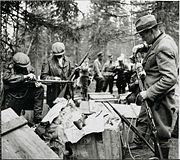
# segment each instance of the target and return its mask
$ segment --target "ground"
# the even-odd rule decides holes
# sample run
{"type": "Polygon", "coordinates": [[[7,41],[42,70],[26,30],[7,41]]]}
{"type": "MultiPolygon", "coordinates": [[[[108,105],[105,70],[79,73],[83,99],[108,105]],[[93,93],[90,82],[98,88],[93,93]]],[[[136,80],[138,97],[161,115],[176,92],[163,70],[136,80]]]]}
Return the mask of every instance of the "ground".
{"type": "MultiPolygon", "coordinates": [[[[131,151],[131,154],[134,158],[134,159],[149,159],[147,158],[153,157],[153,153],[152,152],[148,147],[144,146],[145,147],[144,149],[140,149],[131,151]]],[[[169,155],[169,159],[179,159],[178,152],[178,139],[176,138],[172,138],[171,141],[171,146],[169,155]]],[[[133,159],[132,157],[131,157],[129,152],[127,151],[125,155],[124,160],[128,160],[133,159]]]]}

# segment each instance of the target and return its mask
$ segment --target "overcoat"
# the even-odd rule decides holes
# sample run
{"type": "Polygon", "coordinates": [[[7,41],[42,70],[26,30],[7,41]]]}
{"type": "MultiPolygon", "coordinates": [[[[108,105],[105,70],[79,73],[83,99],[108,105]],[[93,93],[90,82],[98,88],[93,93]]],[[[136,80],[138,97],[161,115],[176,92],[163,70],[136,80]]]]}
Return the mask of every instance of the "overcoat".
{"type": "MultiPolygon", "coordinates": [[[[69,60],[65,55],[63,59],[64,62],[63,67],[59,66],[57,58],[55,56],[51,56],[45,61],[44,61],[41,72],[41,79],[53,79],[55,77],[60,77],[62,81],[63,80],[68,80],[69,75],[70,76],[72,68],[71,69],[71,64],[69,60]]],[[[64,86],[63,84],[50,84],[52,85],[47,85],[47,103],[51,108],[54,105],[53,102],[57,97],[60,93],[64,86]]],[[[69,88],[71,88],[68,83],[68,87],[67,91],[69,92],[73,91],[69,88]]],[[[66,93],[71,95],[73,93],[66,93]]]]}
{"type": "Polygon", "coordinates": [[[173,119],[173,114],[175,110],[175,101],[174,97],[175,91],[175,85],[177,81],[178,74],[177,69],[178,71],[178,49],[176,44],[174,40],[168,35],[164,33],[162,33],[155,41],[149,49],[143,60],[143,66],[145,70],[146,74],[146,77],[144,81],[144,85],[147,92],[147,97],[148,95],[147,101],[151,109],[152,113],[158,132],[159,138],[162,139],[170,138],[171,134],[171,127],[173,119]]]}

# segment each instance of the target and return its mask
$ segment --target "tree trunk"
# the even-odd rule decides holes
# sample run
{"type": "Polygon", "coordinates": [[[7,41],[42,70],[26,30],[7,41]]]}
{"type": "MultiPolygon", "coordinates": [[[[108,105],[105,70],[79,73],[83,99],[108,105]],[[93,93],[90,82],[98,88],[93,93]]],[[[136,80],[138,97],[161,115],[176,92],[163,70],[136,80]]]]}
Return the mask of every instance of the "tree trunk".
{"type": "Polygon", "coordinates": [[[18,43],[18,37],[19,23],[19,2],[17,2],[17,17],[16,30],[16,46],[15,49],[17,53],[18,43]]]}

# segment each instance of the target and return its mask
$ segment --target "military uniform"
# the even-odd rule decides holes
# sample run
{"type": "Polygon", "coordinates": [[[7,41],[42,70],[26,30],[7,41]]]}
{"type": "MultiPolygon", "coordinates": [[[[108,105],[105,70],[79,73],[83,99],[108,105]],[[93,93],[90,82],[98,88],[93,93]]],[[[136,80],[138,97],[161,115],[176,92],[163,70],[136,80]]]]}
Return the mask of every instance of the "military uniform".
{"type": "MultiPolygon", "coordinates": [[[[101,61],[100,62],[98,57],[97,59],[95,59],[93,66],[94,74],[94,78],[96,82],[96,85],[95,92],[101,92],[103,88],[104,78],[102,74],[102,71],[103,65],[101,61]]],[[[98,55],[98,56],[102,56],[102,55],[101,51],[98,55]]]]}
{"type": "Polygon", "coordinates": [[[127,76],[126,75],[128,72],[128,66],[123,63],[119,64],[118,65],[116,68],[116,70],[117,78],[116,85],[118,89],[118,94],[126,93],[125,92],[125,88],[127,84],[127,79],[126,78],[127,76]]]}
{"type": "Polygon", "coordinates": [[[110,62],[109,59],[104,65],[102,70],[104,78],[104,82],[103,89],[104,93],[106,91],[108,86],[109,86],[109,91],[112,95],[113,91],[114,78],[115,74],[115,64],[114,62],[110,62]]]}

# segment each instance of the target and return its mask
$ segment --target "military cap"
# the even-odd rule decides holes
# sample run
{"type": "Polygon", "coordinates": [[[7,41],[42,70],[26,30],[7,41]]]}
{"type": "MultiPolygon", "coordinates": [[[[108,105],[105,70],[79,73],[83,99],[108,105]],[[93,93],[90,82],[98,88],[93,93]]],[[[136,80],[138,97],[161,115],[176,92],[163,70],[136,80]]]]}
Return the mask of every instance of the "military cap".
{"type": "Polygon", "coordinates": [[[57,42],[53,44],[52,47],[53,54],[56,56],[63,55],[65,52],[65,48],[64,44],[60,42],[57,42]]]}
{"type": "Polygon", "coordinates": [[[13,57],[13,62],[17,65],[21,67],[28,67],[30,64],[30,59],[29,58],[25,53],[21,52],[17,52],[13,57]]]}

